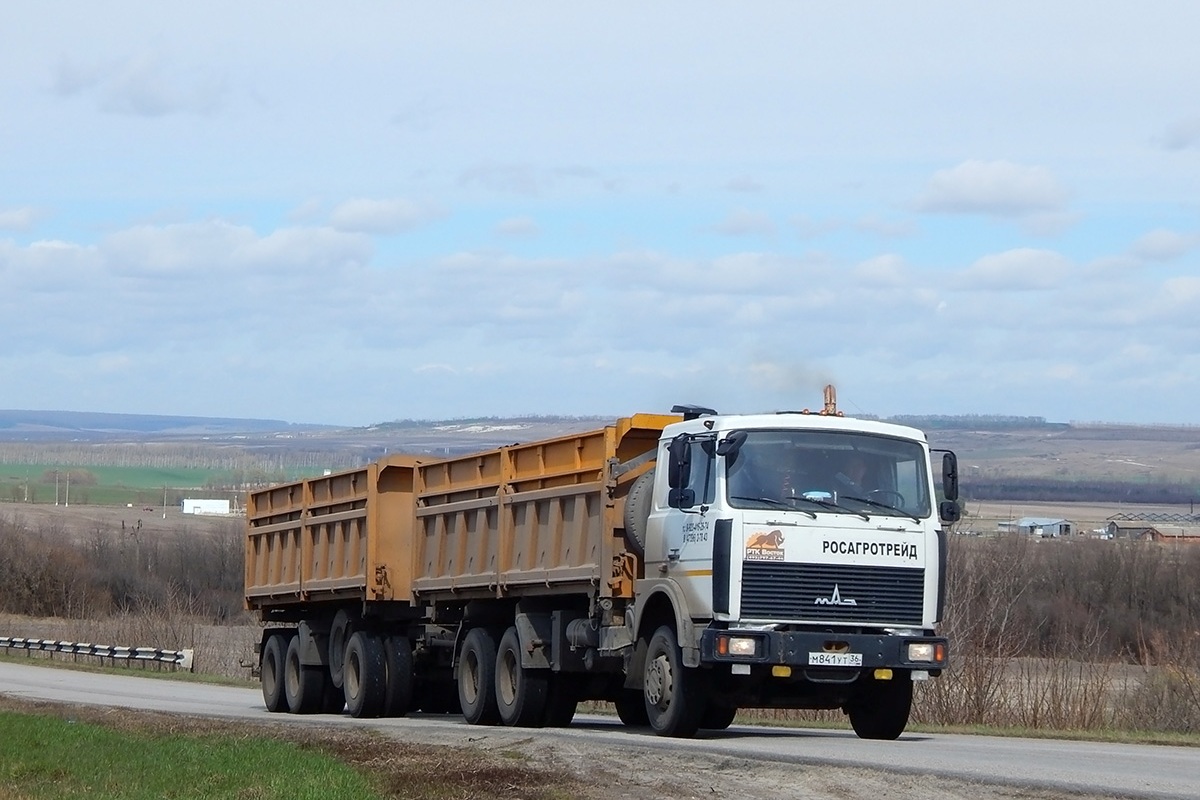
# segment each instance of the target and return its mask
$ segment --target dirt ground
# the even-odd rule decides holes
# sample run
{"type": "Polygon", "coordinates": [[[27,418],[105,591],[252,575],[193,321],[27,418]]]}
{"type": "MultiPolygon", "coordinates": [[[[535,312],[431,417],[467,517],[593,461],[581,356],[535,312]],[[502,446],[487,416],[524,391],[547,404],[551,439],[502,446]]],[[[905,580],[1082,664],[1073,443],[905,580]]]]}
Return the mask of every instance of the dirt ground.
{"type": "MultiPolygon", "coordinates": [[[[127,710],[27,702],[0,695],[0,711],[48,714],[107,726],[125,731],[158,735],[216,734],[233,737],[268,736],[331,754],[373,776],[383,798],[526,798],[530,800],[618,800],[728,798],[751,800],[904,800],[918,797],[924,800],[1052,800],[1064,798],[1063,792],[1002,787],[928,776],[819,765],[779,765],[736,758],[658,752],[649,748],[615,747],[572,740],[546,746],[544,738],[523,737],[514,729],[509,735],[468,737],[436,733],[421,742],[396,740],[380,733],[329,726],[224,721],[127,710]]],[[[1094,795],[1071,795],[1076,800],[1104,800],[1094,795]]]]}
{"type": "Polygon", "coordinates": [[[124,525],[131,529],[140,523],[143,534],[148,536],[174,534],[184,529],[201,533],[210,533],[227,529],[232,524],[240,529],[244,524],[244,518],[238,514],[229,516],[185,514],[177,506],[159,507],[138,507],[87,505],[56,506],[51,504],[36,504],[0,502],[0,514],[11,520],[18,520],[33,529],[57,526],[65,530],[90,531],[98,527],[106,529],[119,529],[124,525]]]}

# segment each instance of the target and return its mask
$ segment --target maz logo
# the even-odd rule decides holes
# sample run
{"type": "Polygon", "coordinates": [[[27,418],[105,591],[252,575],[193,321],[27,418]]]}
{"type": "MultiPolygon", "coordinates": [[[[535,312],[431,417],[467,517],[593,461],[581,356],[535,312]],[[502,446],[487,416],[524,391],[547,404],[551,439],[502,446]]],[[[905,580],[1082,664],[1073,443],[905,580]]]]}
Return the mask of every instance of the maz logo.
{"type": "Polygon", "coordinates": [[[835,584],[831,597],[819,597],[815,599],[814,604],[819,605],[852,606],[857,606],[857,600],[850,598],[841,598],[839,586],[835,584]]]}

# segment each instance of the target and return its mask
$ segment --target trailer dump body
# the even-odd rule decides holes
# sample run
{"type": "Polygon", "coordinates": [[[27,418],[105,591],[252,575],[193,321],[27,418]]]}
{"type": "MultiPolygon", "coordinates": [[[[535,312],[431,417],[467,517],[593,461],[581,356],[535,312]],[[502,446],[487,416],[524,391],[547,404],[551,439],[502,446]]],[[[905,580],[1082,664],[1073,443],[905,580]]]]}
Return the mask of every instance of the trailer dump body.
{"type": "Polygon", "coordinates": [[[303,713],[348,711],[357,717],[401,715],[411,710],[460,712],[472,725],[565,726],[581,700],[612,701],[622,721],[674,737],[728,727],[738,708],[841,708],[861,738],[896,739],[907,723],[914,682],[936,678],[947,664],[948,642],[935,631],[943,603],[946,536],[938,520],[957,518],[957,461],[945,453],[939,503],[924,434],[912,428],[838,414],[829,391],[825,411],[723,416],[699,407],[681,408],[682,416],[638,414],[595,430],[447,458],[391,456],[358,468],[255,490],[247,498],[245,602],[265,623],[258,661],[267,709],[303,713]]]}
{"type": "Polygon", "coordinates": [[[248,607],[269,612],[277,607],[348,599],[412,602],[425,599],[491,597],[548,591],[582,591],[597,585],[602,596],[632,591],[632,567],[620,532],[623,490],[640,472],[621,473],[621,466],[654,452],[662,429],[679,417],[640,414],[598,430],[443,460],[393,456],[364,467],[252,491],[247,502],[246,595],[248,607]]]}

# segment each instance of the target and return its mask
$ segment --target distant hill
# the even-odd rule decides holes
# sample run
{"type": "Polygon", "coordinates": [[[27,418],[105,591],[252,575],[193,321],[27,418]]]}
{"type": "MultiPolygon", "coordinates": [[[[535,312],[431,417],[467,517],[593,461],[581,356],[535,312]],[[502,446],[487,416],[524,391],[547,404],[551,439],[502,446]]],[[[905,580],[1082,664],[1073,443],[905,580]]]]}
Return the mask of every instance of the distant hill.
{"type": "Polygon", "coordinates": [[[74,440],[102,441],[117,438],[149,439],[158,438],[171,439],[238,434],[259,434],[283,431],[318,430],[329,426],[298,426],[279,420],[274,420],[62,411],[0,410],[0,441],[51,441],[74,440]]]}

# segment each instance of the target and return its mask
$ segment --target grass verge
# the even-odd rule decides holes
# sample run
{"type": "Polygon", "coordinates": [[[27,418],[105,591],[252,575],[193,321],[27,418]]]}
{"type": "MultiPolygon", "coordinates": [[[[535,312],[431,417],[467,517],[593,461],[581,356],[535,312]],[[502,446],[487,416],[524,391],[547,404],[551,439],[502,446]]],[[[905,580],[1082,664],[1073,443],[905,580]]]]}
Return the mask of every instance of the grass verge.
{"type": "Polygon", "coordinates": [[[239,800],[358,798],[445,800],[524,798],[531,800],[566,800],[587,795],[573,780],[485,752],[463,748],[395,742],[375,732],[315,726],[287,726],[183,717],[157,713],[28,702],[0,695],[0,800],[76,797],[127,799],[172,798],[176,800],[232,798],[239,800]]]}

